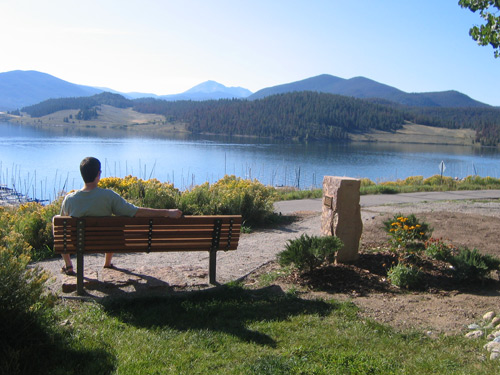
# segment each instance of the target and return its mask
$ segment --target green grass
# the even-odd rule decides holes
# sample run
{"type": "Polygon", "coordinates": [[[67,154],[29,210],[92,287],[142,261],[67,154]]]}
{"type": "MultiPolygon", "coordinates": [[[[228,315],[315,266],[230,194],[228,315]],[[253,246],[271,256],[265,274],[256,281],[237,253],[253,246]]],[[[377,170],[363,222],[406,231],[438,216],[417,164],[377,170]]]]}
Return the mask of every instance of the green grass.
{"type": "Polygon", "coordinates": [[[289,293],[284,293],[271,287],[258,290],[248,290],[233,284],[210,291],[186,293],[172,296],[105,299],[101,302],[73,302],[58,304],[57,313],[59,319],[67,319],[72,323],[61,328],[66,338],[66,346],[53,351],[52,364],[46,368],[46,373],[57,374],[378,374],[485,374],[499,373],[499,361],[478,361],[478,357],[483,353],[482,342],[466,340],[460,336],[432,338],[417,332],[397,332],[390,328],[359,317],[357,309],[352,303],[302,299],[289,293]]]}

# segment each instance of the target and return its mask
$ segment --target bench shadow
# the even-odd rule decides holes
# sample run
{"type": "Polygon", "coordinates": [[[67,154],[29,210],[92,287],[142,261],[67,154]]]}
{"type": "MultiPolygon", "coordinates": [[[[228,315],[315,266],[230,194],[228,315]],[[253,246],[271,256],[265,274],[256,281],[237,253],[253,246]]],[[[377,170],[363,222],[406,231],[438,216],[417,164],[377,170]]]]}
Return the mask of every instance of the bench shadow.
{"type": "Polygon", "coordinates": [[[276,341],[268,334],[248,328],[253,322],[268,321],[284,321],[295,315],[304,314],[315,314],[324,316],[337,307],[334,303],[328,303],[323,301],[305,300],[284,293],[280,288],[275,286],[256,290],[250,290],[237,286],[224,285],[201,291],[179,292],[169,295],[158,296],[110,297],[102,298],[100,302],[108,314],[116,317],[125,323],[147,329],[151,328],[166,327],[180,331],[187,331],[192,330],[222,332],[236,337],[243,341],[276,348],[276,341]]]}
{"type": "Polygon", "coordinates": [[[135,290],[135,292],[146,291],[154,291],[156,290],[164,292],[170,292],[174,289],[169,283],[156,277],[145,274],[132,271],[124,268],[120,268],[115,266],[112,271],[107,272],[118,272],[122,275],[127,275],[131,278],[127,280],[116,281],[116,279],[104,280],[94,280],[84,287],[88,291],[97,291],[105,295],[111,296],[112,295],[119,295],[126,296],[134,293],[134,291],[131,292],[120,289],[123,287],[131,285],[135,290]]]}

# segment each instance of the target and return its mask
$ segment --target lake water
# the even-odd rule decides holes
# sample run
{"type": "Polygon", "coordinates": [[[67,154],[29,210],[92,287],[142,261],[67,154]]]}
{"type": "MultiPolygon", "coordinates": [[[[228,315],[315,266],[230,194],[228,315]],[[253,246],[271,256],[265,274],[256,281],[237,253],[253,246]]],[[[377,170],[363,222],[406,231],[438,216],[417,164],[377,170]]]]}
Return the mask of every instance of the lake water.
{"type": "Polygon", "coordinates": [[[152,178],[172,182],[180,189],[207,182],[215,182],[226,174],[232,174],[245,178],[257,179],[263,183],[276,186],[283,185],[297,186],[301,188],[321,187],[324,175],[368,178],[376,182],[400,179],[417,175],[428,177],[440,173],[439,165],[443,160],[446,168],[443,175],[461,178],[475,174],[500,178],[500,152],[496,149],[485,149],[457,146],[377,143],[327,143],[315,142],[301,143],[251,139],[202,136],[180,136],[169,138],[161,138],[121,135],[117,132],[97,135],[91,131],[72,133],[55,132],[5,123],[0,123],[0,184],[15,188],[19,192],[34,198],[52,200],[61,190],[68,191],[82,186],[78,167],[81,160],[87,156],[95,156],[102,161],[103,176],[125,176],[130,174],[145,179],[152,178]]]}

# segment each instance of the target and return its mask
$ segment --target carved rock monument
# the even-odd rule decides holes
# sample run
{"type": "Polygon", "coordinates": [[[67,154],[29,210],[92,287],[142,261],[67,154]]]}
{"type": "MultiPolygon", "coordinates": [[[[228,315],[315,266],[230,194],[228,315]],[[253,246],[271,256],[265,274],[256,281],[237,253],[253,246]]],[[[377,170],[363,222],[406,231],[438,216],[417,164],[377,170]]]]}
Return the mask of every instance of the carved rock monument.
{"type": "Polygon", "coordinates": [[[323,182],[323,201],[321,227],[321,231],[323,235],[333,235],[341,239],[344,245],[337,253],[336,262],[343,263],[354,261],[360,257],[358,253],[360,240],[362,232],[362,224],[360,206],[360,180],[346,177],[325,176],[323,182]]]}

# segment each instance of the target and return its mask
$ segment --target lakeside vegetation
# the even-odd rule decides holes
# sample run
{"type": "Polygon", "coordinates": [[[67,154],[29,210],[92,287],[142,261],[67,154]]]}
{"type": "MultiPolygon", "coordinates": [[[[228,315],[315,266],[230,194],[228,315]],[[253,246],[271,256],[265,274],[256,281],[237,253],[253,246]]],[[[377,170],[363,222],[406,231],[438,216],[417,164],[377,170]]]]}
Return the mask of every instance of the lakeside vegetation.
{"type": "MultiPolygon", "coordinates": [[[[491,177],[469,176],[463,179],[456,179],[446,176],[435,175],[428,178],[421,176],[411,176],[405,179],[399,179],[395,181],[389,181],[377,183],[365,178],[361,179],[360,195],[379,194],[391,194],[420,192],[443,191],[472,190],[477,190],[500,189],[500,179],[491,177]]],[[[277,200],[283,200],[318,198],[322,197],[322,189],[302,190],[282,188],[284,189],[277,189],[277,200]]]]}
{"type": "MultiPolygon", "coordinates": [[[[76,116],[82,120],[96,120],[99,116],[98,106],[107,105],[120,108],[131,108],[139,113],[162,115],[166,124],[182,124],[188,132],[308,140],[348,140],[349,135],[377,130],[392,132],[409,123],[449,129],[471,129],[475,131],[474,142],[484,146],[498,146],[500,139],[500,109],[492,107],[467,108],[415,107],[404,106],[386,101],[371,99],[359,99],[337,95],[305,91],[274,95],[253,101],[240,99],[227,100],[191,101],[179,101],[173,102],[155,99],[141,99],[129,100],[117,94],[103,93],[90,97],[58,99],[52,99],[21,109],[12,113],[18,115],[22,112],[36,118],[65,110],[77,110],[76,116]]],[[[66,123],[71,123],[68,117],[66,123]]]]}
{"type": "MultiPolygon", "coordinates": [[[[131,374],[146,373],[291,374],[314,373],[318,374],[353,373],[392,374],[488,374],[498,372],[498,361],[476,362],[483,350],[481,341],[472,342],[460,336],[441,336],[434,338],[415,331],[399,331],[359,316],[358,310],[352,303],[329,300],[313,300],[302,298],[293,289],[287,292],[262,287],[248,289],[233,283],[206,291],[177,293],[152,297],[131,295],[126,298],[106,298],[100,301],[82,301],[58,300],[46,290],[47,275],[31,265],[29,261],[52,258],[51,217],[60,211],[60,199],[46,206],[31,203],[12,208],[0,207],[0,331],[2,338],[0,345],[0,373],[19,374],[85,374],[108,373],[131,374]]],[[[101,186],[112,188],[136,204],[164,208],[179,207],[187,213],[241,213],[252,225],[259,226],[272,220],[272,203],[290,194],[253,181],[227,176],[213,184],[204,184],[184,192],[167,183],[156,180],[143,180],[131,176],[124,178],[104,178],[101,186]]],[[[361,182],[364,192],[392,193],[414,189],[438,190],[477,189],[500,189],[500,179],[472,176],[460,181],[438,175],[427,179],[416,176],[407,179],[378,184],[366,179],[361,182]]]]}
{"type": "MultiPolygon", "coordinates": [[[[112,189],[121,195],[130,202],[139,206],[155,208],[180,208],[185,215],[239,214],[243,216],[245,230],[268,226],[283,219],[274,213],[273,203],[282,200],[322,198],[322,189],[298,190],[294,188],[277,188],[266,186],[255,180],[248,180],[233,176],[226,176],[213,184],[205,183],[183,191],[176,188],[173,184],[155,179],[144,180],[133,176],[128,176],[124,178],[110,177],[101,179],[99,186],[112,189]]],[[[59,213],[62,202],[62,197],[46,205],[34,202],[12,207],[0,207],[0,246],[11,249],[16,253],[27,252],[32,260],[37,261],[53,257],[52,217],[59,213]]],[[[469,176],[460,181],[446,176],[435,175],[425,179],[421,176],[414,176],[401,180],[376,183],[368,179],[361,179],[360,194],[391,194],[428,191],[438,191],[500,189],[500,179],[491,177],[469,176]]]]}

